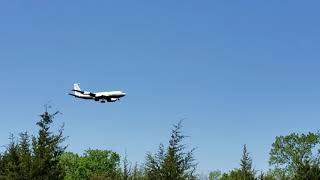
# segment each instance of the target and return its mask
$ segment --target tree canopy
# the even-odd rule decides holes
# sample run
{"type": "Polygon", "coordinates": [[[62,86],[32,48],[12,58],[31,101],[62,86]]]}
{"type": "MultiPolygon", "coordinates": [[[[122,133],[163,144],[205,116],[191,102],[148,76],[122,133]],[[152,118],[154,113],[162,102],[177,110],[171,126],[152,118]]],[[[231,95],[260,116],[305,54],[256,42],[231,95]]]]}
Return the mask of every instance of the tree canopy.
{"type": "Polygon", "coordinates": [[[186,145],[182,141],[186,136],[182,134],[181,130],[182,126],[181,120],[176,126],[175,124],[171,134],[171,138],[169,141],[169,145],[166,150],[162,144],[160,144],[157,154],[153,155],[149,153],[146,159],[146,173],[149,179],[166,180],[177,180],[194,179],[196,178],[195,173],[196,165],[195,160],[193,156],[194,149],[189,150],[191,151],[186,151],[186,145]]]}
{"type": "Polygon", "coordinates": [[[299,169],[303,169],[307,166],[313,165],[314,164],[318,164],[319,158],[319,153],[318,149],[313,149],[320,143],[320,138],[319,133],[314,133],[310,132],[307,134],[303,134],[292,133],[286,136],[277,136],[275,141],[272,145],[269,162],[270,165],[274,165],[276,169],[283,171],[286,175],[293,176],[299,169]]]}
{"type": "Polygon", "coordinates": [[[38,131],[36,135],[30,135],[26,132],[22,132],[17,136],[11,135],[4,151],[0,153],[0,180],[111,180],[193,180],[195,179],[224,180],[313,180],[320,179],[320,132],[310,132],[306,134],[293,133],[283,136],[277,136],[271,147],[269,160],[270,170],[265,173],[261,171],[258,176],[253,165],[253,161],[246,144],[243,147],[241,159],[240,157],[239,167],[223,173],[218,170],[213,171],[205,176],[197,175],[196,171],[197,165],[194,155],[195,148],[189,148],[184,142],[186,137],[182,132],[182,121],[173,126],[167,147],[160,143],[157,153],[152,153],[148,152],[144,163],[141,164],[135,163],[133,167],[126,155],[122,159],[118,153],[110,150],[90,149],[81,154],[66,151],[67,146],[63,144],[66,138],[63,135],[63,125],[54,133],[51,128],[53,121],[59,112],[50,113],[46,110],[41,116],[37,123],[38,131]]]}
{"type": "Polygon", "coordinates": [[[64,171],[59,164],[59,158],[63,153],[66,147],[61,144],[66,139],[63,136],[63,128],[59,129],[57,135],[50,131],[50,126],[58,112],[51,114],[47,111],[42,114],[40,119],[37,123],[39,130],[38,135],[32,137],[32,143],[30,143],[30,137],[27,132],[20,133],[18,140],[12,135],[10,138],[10,142],[5,152],[1,155],[0,164],[1,169],[0,172],[0,179],[9,179],[28,180],[32,179],[35,180],[40,179],[38,180],[64,179],[64,171]]]}
{"type": "Polygon", "coordinates": [[[61,156],[60,161],[61,164],[65,170],[66,174],[65,179],[70,180],[76,179],[83,180],[92,178],[115,179],[119,179],[121,174],[120,167],[120,157],[117,153],[107,150],[92,150],[90,149],[85,152],[83,156],[80,156],[71,152],[65,153],[61,156]]]}

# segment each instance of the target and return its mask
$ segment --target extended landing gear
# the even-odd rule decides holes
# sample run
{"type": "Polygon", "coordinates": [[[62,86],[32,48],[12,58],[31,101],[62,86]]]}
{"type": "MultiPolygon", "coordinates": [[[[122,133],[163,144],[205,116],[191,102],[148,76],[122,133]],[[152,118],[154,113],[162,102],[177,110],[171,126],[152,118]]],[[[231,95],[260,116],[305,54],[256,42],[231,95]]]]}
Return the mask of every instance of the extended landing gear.
{"type": "Polygon", "coordinates": [[[103,100],[99,102],[104,103],[106,102],[103,100]]]}

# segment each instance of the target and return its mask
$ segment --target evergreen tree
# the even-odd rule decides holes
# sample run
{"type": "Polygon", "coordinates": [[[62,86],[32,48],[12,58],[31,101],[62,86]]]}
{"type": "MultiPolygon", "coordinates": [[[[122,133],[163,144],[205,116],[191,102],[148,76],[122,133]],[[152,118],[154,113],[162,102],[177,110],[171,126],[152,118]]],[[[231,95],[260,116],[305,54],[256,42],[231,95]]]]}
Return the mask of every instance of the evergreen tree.
{"type": "Polygon", "coordinates": [[[225,173],[218,179],[221,180],[255,180],[255,172],[253,168],[252,167],[252,160],[248,153],[246,145],[244,145],[243,149],[243,153],[242,157],[240,161],[240,169],[235,169],[231,171],[229,173],[225,173]]]}
{"type": "Polygon", "coordinates": [[[297,171],[294,176],[293,180],[319,180],[320,178],[320,169],[319,165],[315,164],[306,163],[303,167],[299,167],[297,171]]]}
{"type": "Polygon", "coordinates": [[[240,169],[233,169],[235,170],[232,170],[228,173],[224,173],[220,179],[218,180],[242,180],[242,173],[240,169]]]}
{"type": "Polygon", "coordinates": [[[130,179],[135,180],[147,180],[147,178],[143,170],[144,169],[140,167],[139,168],[137,163],[136,162],[132,170],[132,178],[130,179]]]}
{"type": "Polygon", "coordinates": [[[150,153],[147,154],[145,167],[146,174],[149,180],[160,180],[164,179],[163,176],[163,167],[165,156],[165,152],[163,144],[160,144],[159,147],[157,154],[153,155],[150,153]]]}
{"type": "Polygon", "coordinates": [[[243,153],[241,161],[240,159],[241,175],[241,179],[244,180],[254,180],[255,178],[255,172],[252,167],[252,160],[248,153],[246,145],[244,145],[243,149],[243,153]]]}
{"type": "Polygon", "coordinates": [[[18,146],[16,142],[15,141],[15,137],[12,135],[11,135],[9,144],[6,151],[5,152],[3,157],[4,167],[4,179],[23,179],[21,178],[21,174],[20,161],[18,151],[18,146]]]}
{"type": "Polygon", "coordinates": [[[0,180],[4,179],[5,178],[4,175],[5,175],[4,170],[5,166],[4,165],[3,156],[0,152],[0,180]]]}
{"type": "Polygon", "coordinates": [[[125,153],[125,156],[123,162],[123,180],[130,180],[131,178],[131,174],[129,164],[127,157],[127,153],[125,153]]]}
{"type": "Polygon", "coordinates": [[[18,148],[18,152],[20,160],[20,164],[21,174],[21,178],[27,180],[31,179],[31,165],[32,161],[31,156],[30,142],[28,133],[26,132],[22,133],[20,133],[20,136],[18,148]]]}
{"type": "Polygon", "coordinates": [[[59,163],[59,158],[65,150],[66,146],[62,146],[61,144],[65,139],[62,134],[63,128],[59,129],[59,133],[56,135],[50,132],[50,126],[54,118],[59,112],[54,113],[50,114],[46,111],[40,116],[41,118],[37,124],[39,128],[38,137],[33,137],[32,140],[33,159],[32,168],[32,177],[35,179],[48,180],[63,179],[64,175],[64,172],[62,168],[59,163]]]}
{"type": "Polygon", "coordinates": [[[1,173],[0,177],[3,179],[27,180],[31,179],[30,173],[31,161],[31,154],[29,144],[29,136],[25,133],[21,133],[20,136],[19,143],[16,143],[15,139],[13,135],[11,135],[10,139],[10,143],[7,148],[3,156],[1,166],[1,173]]]}
{"type": "Polygon", "coordinates": [[[171,138],[169,142],[169,146],[165,152],[162,144],[160,145],[159,150],[157,154],[153,156],[150,154],[147,155],[146,164],[146,169],[147,175],[149,179],[164,180],[183,180],[196,179],[195,172],[196,166],[193,155],[194,149],[190,150],[192,151],[185,152],[186,148],[186,145],[181,143],[186,136],[182,135],[181,129],[182,127],[181,121],[176,125],[174,125],[174,128],[171,133],[171,138]]]}
{"type": "Polygon", "coordinates": [[[137,180],[139,175],[139,172],[138,165],[136,162],[132,170],[132,180],[137,180]]]}

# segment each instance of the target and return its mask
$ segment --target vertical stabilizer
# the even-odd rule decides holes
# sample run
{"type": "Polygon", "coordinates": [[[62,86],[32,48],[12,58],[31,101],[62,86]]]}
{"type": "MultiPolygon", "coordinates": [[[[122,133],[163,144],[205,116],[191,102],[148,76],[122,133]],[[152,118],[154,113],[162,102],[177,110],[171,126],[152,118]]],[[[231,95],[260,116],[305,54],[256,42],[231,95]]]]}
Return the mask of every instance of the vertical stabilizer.
{"type": "Polygon", "coordinates": [[[75,93],[73,94],[77,95],[81,95],[81,93],[76,91],[81,91],[80,86],[80,84],[79,83],[75,83],[74,86],[74,90],[78,90],[73,92],[75,93]]]}
{"type": "Polygon", "coordinates": [[[74,86],[74,90],[78,90],[81,91],[80,86],[80,84],[79,83],[75,83],[74,86]]]}

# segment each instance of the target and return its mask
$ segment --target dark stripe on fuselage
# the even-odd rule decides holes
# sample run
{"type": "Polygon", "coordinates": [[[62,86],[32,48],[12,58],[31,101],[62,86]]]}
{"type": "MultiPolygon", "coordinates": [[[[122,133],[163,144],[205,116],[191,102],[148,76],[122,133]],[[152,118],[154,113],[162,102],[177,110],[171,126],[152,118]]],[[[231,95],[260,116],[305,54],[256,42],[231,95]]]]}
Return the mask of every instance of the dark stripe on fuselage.
{"type": "Polygon", "coordinates": [[[126,96],[124,94],[121,94],[117,95],[107,96],[110,98],[120,98],[126,96]]]}
{"type": "Polygon", "coordinates": [[[77,98],[86,99],[95,99],[92,97],[88,97],[78,96],[74,94],[68,94],[77,98]]]}

